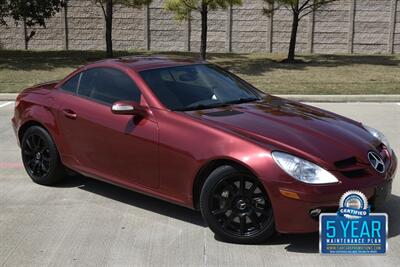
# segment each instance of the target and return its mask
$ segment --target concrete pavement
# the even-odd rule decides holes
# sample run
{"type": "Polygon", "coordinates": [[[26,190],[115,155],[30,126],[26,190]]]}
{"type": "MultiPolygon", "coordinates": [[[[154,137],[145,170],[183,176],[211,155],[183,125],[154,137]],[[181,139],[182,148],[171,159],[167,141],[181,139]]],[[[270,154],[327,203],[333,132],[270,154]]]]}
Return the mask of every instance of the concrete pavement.
{"type": "MultiPolygon", "coordinates": [[[[13,103],[0,102],[0,266],[171,266],[269,266],[273,265],[288,266],[397,266],[400,258],[400,178],[398,173],[393,186],[393,195],[388,202],[384,211],[390,215],[389,252],[384,256],[322,256],[318,254],[318,234],[296,235],[279,235],[262,245],[243,245],[229,244],[216,240],[212,232],[205,226],[199,213],[104,183],[83,177],[75,177],[57,187],[44,187],[31,182],[22,165],[19,152],[10,123],[10,119],[12,115],[13,103]]],[[[320,103],[315,105],[345,115],[379,129],[386,134],[395,150],[400,154],[400,104],[392,103],[320,103]]]]}

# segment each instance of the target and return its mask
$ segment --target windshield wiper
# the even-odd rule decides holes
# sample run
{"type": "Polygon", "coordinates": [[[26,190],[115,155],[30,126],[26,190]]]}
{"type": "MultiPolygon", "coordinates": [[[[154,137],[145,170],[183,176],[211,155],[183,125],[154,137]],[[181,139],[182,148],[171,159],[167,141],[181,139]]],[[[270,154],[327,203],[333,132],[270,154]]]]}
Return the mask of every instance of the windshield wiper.
{"type": "Polygon", "coordinates": [[[241,98],[239,99],[222,103],[206,105],[204,104],[200,104],[195,106],[189,107],[185,107],[177,109],[174,109],[174,111],[189,111],[198,110],[209,109],[213,108],[224,107],[234,104],[238,104],[256,101],[260,99],[258,98],[241,98]]]}
{"type": "Polygon", "coordinates": [[[239,104],[244,103],[251,102],[259,100],[259,98],[254,98],[255,97],[251,98],[242,98],[235,100],[226,102],[223,104],[229,104],[227,105],[234,104],[239,104]]]}
{"type": "Polygon", "coordinates": [[[215,108],[228,106],[230,104],[222,103],[218,103],[220,104],[216,104],[208,105],[202,104],[191,107],[181,108],[173,110],[175,111],[190,111],[197,110],[210,109],[215,108]]]}

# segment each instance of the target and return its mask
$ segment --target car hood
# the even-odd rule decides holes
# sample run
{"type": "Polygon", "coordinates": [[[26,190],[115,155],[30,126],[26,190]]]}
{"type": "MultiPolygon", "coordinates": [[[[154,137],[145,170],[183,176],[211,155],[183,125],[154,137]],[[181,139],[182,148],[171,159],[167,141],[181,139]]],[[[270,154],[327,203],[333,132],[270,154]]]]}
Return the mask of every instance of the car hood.
{"type": "Polygon", "coordinates": [[[376,148],[380,143],[374,138],[357,122],[333,113],[293,101],[272,96],[268,96],[260,101],[219,108],[186,112],[189,116],[228,130],[269,146],[271,150],[281,150],[307,158],[324,166],[329,169],[335,169],[335,163],[354,157],[361,164],[368,164],[367,154],[369,150],[376,148]]]}

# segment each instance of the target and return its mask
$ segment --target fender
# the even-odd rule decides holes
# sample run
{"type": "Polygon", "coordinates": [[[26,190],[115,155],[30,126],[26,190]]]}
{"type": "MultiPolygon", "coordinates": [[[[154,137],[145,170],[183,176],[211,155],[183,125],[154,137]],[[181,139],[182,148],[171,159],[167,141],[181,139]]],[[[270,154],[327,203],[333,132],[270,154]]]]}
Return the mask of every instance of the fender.
{"type": "Polygon", "coordinates": [[[55,115],[56,109],[53,108],[52,97],[47,98],[49,106],[45,107],[37,104],[30,101],[29,102],[24,99],[20,100],[17,108],[20,112],[18,117],[15,117],[16,124],[18,136],[22,138],[20,130],[24,130],[25,126],[29,124],[39,124],[45,128],[53,139],[58,150],[60,154],[65,150],[61,137],[61,133],[56,123],[55,115]]]}

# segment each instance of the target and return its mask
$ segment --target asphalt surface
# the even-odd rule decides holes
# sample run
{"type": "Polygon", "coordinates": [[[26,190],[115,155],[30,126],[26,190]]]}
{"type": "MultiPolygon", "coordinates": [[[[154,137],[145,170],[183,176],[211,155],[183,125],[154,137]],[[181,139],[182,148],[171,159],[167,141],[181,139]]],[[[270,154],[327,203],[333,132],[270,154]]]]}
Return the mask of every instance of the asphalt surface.
{"type": "MultiPolygon", "coordinates": [[[[211,231],[205,226],[199,213],[104,183],[83,177],[75,177],[57,187],[45,187],[33,183],[23,169],[19,151],[10,122],[14,103],[0,102],[0,266],[175,266],[269,266],[273,265],[288,266],[397,266],[400,258],[400,178],[398,173],[393,186],[393,194],[383,211],[389,213],[389,252],[383,256],[323,256],[318,254],[318,234],[296,235],[278,235],[262,245],[240,245],[225,243],[216,239],[211,231]]],[[[376,103],[328,104],[320,103],[315,105],[350,117],[377,128],[385,133],[397,153],[400,154],[400,104],[392,103],[376,103]]]]}

